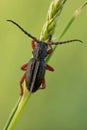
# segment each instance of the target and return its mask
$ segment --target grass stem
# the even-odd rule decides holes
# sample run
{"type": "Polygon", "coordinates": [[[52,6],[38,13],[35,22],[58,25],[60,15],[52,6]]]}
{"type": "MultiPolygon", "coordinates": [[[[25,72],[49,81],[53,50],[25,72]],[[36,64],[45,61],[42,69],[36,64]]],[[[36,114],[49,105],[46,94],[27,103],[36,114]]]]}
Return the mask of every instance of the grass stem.
{"type": "MultiPolygon", "coordinates": [[[[53,35],[56,25],[56,23],[61,12],[64,5],[66,1],[67,0],[53,0],[48,11],[48,13],[47,17],[46,22],[43,27],[42,30],[40,37],[40,40],[44,41],[48,39],[50,35],[53,35]]],[[[9,118],[3,130],[13,130],[14,127],[18,119],[24,108],[29,100],[31,96],[31,93],[28,92],[24,83],[24,93],[22,97],[19,97],[19,98],[9,117],[9,118]]],[[[79,6],[81,7],[77,9],[74,14],[65,27],[59,37],[59,41],[62,38],[70,27],[71,25],[79,14],[82,12],[83,8],[87,5],[87,1],[82,4],[84,5],[79,6]]],[[[51,57],[53,53],[46,58],[46,62],[48,62],[51,57]]],[[[54,46],[54,52],[55,50],[57,46],[54,46]]]]}

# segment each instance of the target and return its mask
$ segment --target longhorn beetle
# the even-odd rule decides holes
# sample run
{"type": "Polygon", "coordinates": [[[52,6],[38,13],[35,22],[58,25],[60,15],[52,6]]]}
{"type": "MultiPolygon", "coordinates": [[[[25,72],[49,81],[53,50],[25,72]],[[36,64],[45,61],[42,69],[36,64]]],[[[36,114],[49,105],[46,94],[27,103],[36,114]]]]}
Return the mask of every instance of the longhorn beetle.
{"type": "Polygon", "coordinates": [[[22,97],[23,93],[23,87],[22,85],[25,79],[27,89],[32,93],[38,90],[39,89],[44,89],[46,86],[45,79],[45,75],[46,69],[50,71],[54,71],[53,67],[49,66],[51,65],[46,64],[45,59],[47,56],[48,55],[52,53],[53,49],[52,50],[52,45],[55,45],[67,43],[74,42],[79,41],[77,42],[82,42],[82,41],[77,39],[65,41],[59,42],[52,42],[51,39],[51,35],[50,37],[48,41],[49,42],[44,42],[39,40],[35,37],[33,36],[25,30],[18,24],[12,20],[7,20],[8,22],[12,22],[14,24],[23,32],[29,37],[32,39],[32,44],[33,54],[33,58],[30,59],[28,63],[24,64],[21,68],[24,72],[25,70],[25,72],[20,81],[20,94],[22,97]],[[41,85],[42,83],[42,87],[40,87],[41,85]],[[47,48],[49,47],[50,49],[47,48]]]}

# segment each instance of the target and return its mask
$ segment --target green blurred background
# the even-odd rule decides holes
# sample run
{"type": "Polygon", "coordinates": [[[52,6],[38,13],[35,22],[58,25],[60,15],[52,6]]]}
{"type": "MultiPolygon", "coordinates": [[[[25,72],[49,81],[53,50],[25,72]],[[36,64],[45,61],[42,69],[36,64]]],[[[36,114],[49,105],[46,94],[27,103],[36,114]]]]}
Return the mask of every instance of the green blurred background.
{"type": "MultiPolygon", "coordinates": [[[[46,77],[47,85],[45,90],[39,91],[32,95],[24,110],[19,119],[14,129],[15,130],[49,130],[87,130],[87,6],[76,20],[63,38],[62,40],[67,40],[77,38],[83,40],[84,42],[83,44],[75,43],[59,46],[49,62],[49,64],[55,68],[55,72],[48,72],[47,70],[46,77]]],[[[31,40],[27,37],[19,30],[13,25],[7,22],[6,23],[6,19],[11,19],[17,22],[24,28],[32,34],[39,38],[42,27],[46,19],[47,11],[52,0],[0,0],[0,130],[2,130],[6,122],[11,111],[19,97],[19,80],[23,73],[20,69],[20,66],[28,61],[31,57],[32,53],[31,44],[30,45],[31,40]]],[[[56,31],[54,37],[56,40],[64,26],[72,15],[75,9],[79,7],[85,0],[70,0],[66,2],[63,10],[58,24],[57,23],[56,31]]]]}

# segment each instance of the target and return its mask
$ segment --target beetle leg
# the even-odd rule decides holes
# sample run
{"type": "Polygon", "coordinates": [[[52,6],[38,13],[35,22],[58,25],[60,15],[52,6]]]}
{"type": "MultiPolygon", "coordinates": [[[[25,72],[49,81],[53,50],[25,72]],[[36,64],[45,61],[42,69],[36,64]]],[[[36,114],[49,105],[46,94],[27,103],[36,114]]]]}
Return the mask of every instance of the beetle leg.
{"type": "Polygon", "coordinates": [[[21,70],[25,71],[27,67],[28,63],[25,64],[21,66],[21,70]]]}
{"type": "Polygon", "coordinates": [[[25,79],[26,75],[26,73],[24,73],[24,74],[20,80],[20,94],[22,97],[23,93],[23,86],[22,85],[25,79]]]}
{"type": "Polygon", "coordinates": [[[42,88],[43,90],[46,86],[46,84],[45,77],[42,81],[42,88]]]}
{"type": "Polygon", "coordinates": [[[46,69],[50,71],[54,71],[54,68],[47,64],[46,65],[46,69]]]}
{"type": "Polygon", "coordinates": [[[53,50],[52,49],[52,48],[48,50],[47,53],[47,54],[51,54],[53,50]]]}
{"type": "Polygon", "coordinates": [[[33,39],[32,42],[32,49],[36,48],[35,47],[35,45],[36,39],[33,39]]]}
{"type": "Polygon", "coordinates": [[[53,49],[52,50],[52,46],[49,41],[48,44],[50,48],[47,52],[47,54],[48,54],[52,53],[53,49]]]}
{"type": "Polygon", "coordinates": [[[45,77],[42,81],[42,86],[38,89],[45,89],[46,85],[45,77]]]}

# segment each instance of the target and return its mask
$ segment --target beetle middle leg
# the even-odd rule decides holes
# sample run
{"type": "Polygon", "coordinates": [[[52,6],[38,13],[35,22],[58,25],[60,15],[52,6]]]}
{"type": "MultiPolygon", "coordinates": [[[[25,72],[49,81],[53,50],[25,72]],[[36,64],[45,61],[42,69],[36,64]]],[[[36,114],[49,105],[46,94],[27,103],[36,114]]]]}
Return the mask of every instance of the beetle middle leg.
{"type": "Polygon", "coordinates": [[[21,70],[25,71],[27,67],[28,63],[25,64],[21,66],[21,70]]]}
{"type": "Polygon", "coordinates": [[[50,71],[54,71],[54,68],[47,64],[46,65],[46,69],[50,71]]]}

